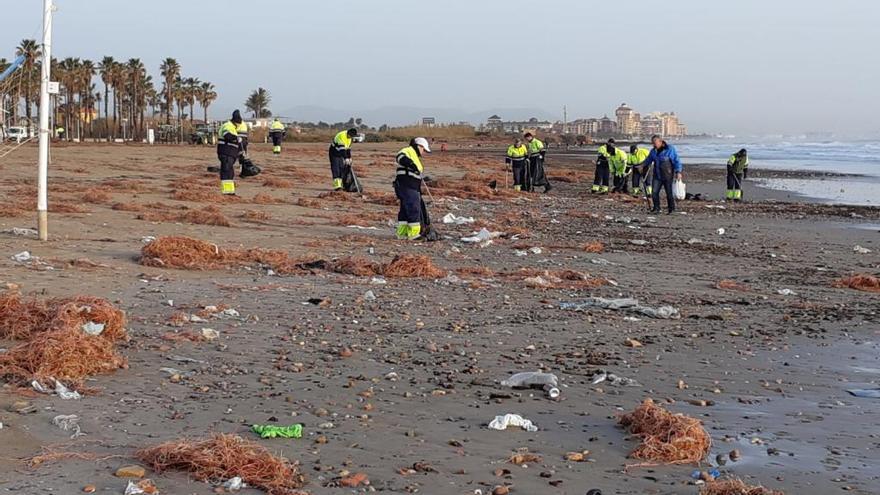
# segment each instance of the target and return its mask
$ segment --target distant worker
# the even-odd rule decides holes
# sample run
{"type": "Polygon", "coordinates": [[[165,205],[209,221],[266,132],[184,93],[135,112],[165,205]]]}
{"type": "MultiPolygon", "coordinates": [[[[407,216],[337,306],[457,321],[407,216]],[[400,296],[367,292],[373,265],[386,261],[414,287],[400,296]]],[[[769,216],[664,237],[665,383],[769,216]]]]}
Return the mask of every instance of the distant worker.
{"type": "Polygon", "coordinates": [[[277,155],[281,155],[281,145],[282,141],[286,134],[286,129],[283,123],[276,117],[270,127],[269,135],[270,135],[273,145],[273,154],[277,155]]]}
{"type": "Polygon", "coordinates": [[[237,131],[239,125],[242,121],[239,110],[235,110],[231,120],[226,122],[221,125],[218,131],[218,138],[217,151],[220,167],[221,193],[225,195],[235,195],[235,190],[234,178],[235,172],[234,166],[241,153],[241,143],[237,131]]]}
{"type": "Polygon", "coordinates": [[[425,138],[419,137],[412,140],[408,146],[399,151],[396,157],[397,170],[394,185],[395,192],[400,204],[396,234],[398,239],[413,240],[417,239],[422,235],[423,203],[421,195],[424,167],[420,159],[424,153],[431,153],[430,145],[425,138]]]}
{"type": "Polygon", "coordinates": [[[632,177],[632,192],[633,196],[640,196],[644,194],[652,195],[650,171],[644,165],[645,161],[650,153],[648,149],[640,148],[636,145],[631,145],[629,154],[627,157],[627,166],[631,169],[632,177]],[[642,183],[644,183],[645,190],[642,189],[642,183]]]}
{"type": "Polygon", "coordinates": [[[528,148],[523,144],[521,139],[517,138],[514,143],[508,148],[507,153],[506,163],[510,165],[512,169],[514,191],[521,191],[525,182],[527,165],[529,161],[528,154],[528,148]]]}
{"type": "Polygon", "coordinates": [[[658,135],[653,135],[652,140],[653,147],[644,163],[646,167],[653,167],[652,195],[653,205],[652,214],[661,212],[660,203],[660,195],[661,189],[665,190],[667,200],[668,214],[674,213],[676,208],[675,198],[673,192],[673,180],[681,180],[683,166],[674,147],[670,145],[658,135]]]}
{"type": "Polygon", "coordinates": [[[352,162],[351,157],[351,146],[354,138],[358,136],[358,129],[352,128],[345,131],[341,131],[335,135],[329,149],[329,156],[333,181],[333,189],[338,191],[343,189],[343,178],[349,174],[352,162]]]}
{"type": "Polygon", "coordinates": [[[609,139],[605,144],[599,147],[596,165],[596,171],[594,175],[594,183],[591,189],[591,193],[605,194],[609,192],[609,187],[611,180],[611,174],[614,170],[615,186],[615,191],[617,191],[618,182],[625,180],[626,158],[626,153],[622,150],[616,147],[615,139],[609,139]]]}
{"type": "Polygon", "coordinates": [[[726,200],[741,201],[743,193],[742,188],[742,182],[747,176],[749,164],[748,154],[746,149],[741,149],[730,157],[727,164],[727,183],[726,200]]]}
{"type": "Polygon", "coordinates": [[[65,128],[62,126],[58,126],[55,130],[56,135],[57,139],[62,140],[64,139],[65,132],[65,128]]]}
{"type": "Polygon", "coordinates": [[[544,166],[546,151],[544,143],[535,137],[529,131],[523,135],[527,145],[529,161],[526,176],[525,191],[533,191],[534,187],[543,186],[545,194],[553,188],[546,177],[544,166]]]}

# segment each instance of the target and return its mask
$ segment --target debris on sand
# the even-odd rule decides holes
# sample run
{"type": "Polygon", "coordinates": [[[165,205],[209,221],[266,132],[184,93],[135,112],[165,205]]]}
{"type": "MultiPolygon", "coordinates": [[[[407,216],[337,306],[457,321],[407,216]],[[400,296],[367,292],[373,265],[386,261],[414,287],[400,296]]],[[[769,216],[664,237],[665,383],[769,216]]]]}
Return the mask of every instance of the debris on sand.
{"type": "Polygon", "coordinates": [[[460,225],[471,224],[475,222],[474,217],[469,217],[457,216],[453,213],[449,213],[442,218],[442,222],[445,224],[451,224],[460,225]]]}
{"type": "Polygon", "coordinates": [[[717,481],[710,482],[704,485],[700,491],[700,495],[784,495],[785,492],[767,489],[761,486],[755,486],[749,485],[738,479],[733,480],[717,481]]]}
{"type": "Polygon", "coordinates": [[[210,205],[201,209],[195,210],[191,210],[181,213],[169,211],[147,211],[139,213],[136,217],[136,219],[154,222],[181,222],[202,225],[229,227],[232,225],[231,222],[216,205],[210,205]]]}
{"type": "Polygon", "coordinates": [[[589,298],[579,303],[567,302],[560,303],[560,309],[567,310],[584,311],[593,308],[616,310],[625,310],[637,313],[654,318],[661,319],[679,319],[681,316],[679,310],[671,306],[652,307],[640,305],[638,300],[632,298],[608,299],[595,297],[589,298]]]}
{"type": "Polygon", "coordinates": [[[137,457],[159,473],[168,470],[180,470],[188,473],[196,479],[202,481],[226,480],[238,476],[247,484],[264,490],[271,495],[293,495],[305,484],[305,477],[300,471],[297,463],[292,463],[285,458],[273,455],[270,451],[256,443],[231,434],[217,434],[207,439],[172,441],[137,451],[137,457]]]}
{"type": "Polygon", "coordinates": [[[323,268],[337,273],[358,276],[373,276],[382,274],[383,270],[382,265],[360,257],[348,257],[329,262],[325,262],[323,268]]]}
{"type": "Polygon", "coordinates": [[[674,414],[657,405],[651,399],[647,399],[632,412],[621,416],[619,423],[641,439],[641,444],[631,452],[630,457],[649,462],[641,465],[668,464],[698,464],[708,455],[711,445],[711,439],[699,420],[680,414],[674,414]]]}
{"type": "Polygon", "coordinates": [[[863,274],[855,274],[850,276],[838,279],[831,285],[836,288],[849,288],[862,291],[871,292],[880,292],[880,278],[871,275],[863,274]]]}
{"type": "Polygon", "coordinates": [[[506,414],[497,416],[489,423],[488,428],[491,429],[501,431],[505,430],[509,427],[518,427],[529,432],[534,432],[538,431],[538,427],[533,424],[531,420],[526,419],[519,415],[515,414],[506,414]]]}

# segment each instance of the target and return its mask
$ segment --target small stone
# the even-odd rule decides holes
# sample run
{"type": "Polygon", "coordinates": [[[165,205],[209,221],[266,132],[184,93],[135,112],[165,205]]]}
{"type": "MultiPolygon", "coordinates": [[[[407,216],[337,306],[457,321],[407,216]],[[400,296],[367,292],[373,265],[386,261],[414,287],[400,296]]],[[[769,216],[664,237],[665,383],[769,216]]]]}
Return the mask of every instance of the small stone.
{"type": "Polygon", "coordinates": [[[343,349],[339,351],[339,356],[343,358],[347,358],[353,356],[353,351],[349,348],[343,348],[343,349]]]}
{"type": "Polygon", "coordinates": [[[627,347],[638,348],[643,347],[643,345],[639,340],[631,338],[627,338],[623,345],[629,346],[627,347]]]}
{"type": "Polygon", "coordinates": [[[508,495],[509,493],[509,488],[505,486],[501,485],[500,486],[496,486],[493,490],[492,494],[495,495],[508,495]]]}
{"type": "Polygon", "coordinates": [[[115,473],[115,477],[126,478],[142,478],[145,476],[146,472],[145,468],[141,466],[137,465],[131,465],[120,467],[115,473]]]}
{"type": "Polygon", "coordinates": [[[86,493],[92,493],[96,492],[97,489],[95,485],[90,484],[83,487],[82,491],[86,493]]]}
{"type": "Polygon", "coordinates": [[[739,450],[735,449],[728,454],[728,456],[732,462],[736,462],[741,458],[741,454],[739,450]]]}

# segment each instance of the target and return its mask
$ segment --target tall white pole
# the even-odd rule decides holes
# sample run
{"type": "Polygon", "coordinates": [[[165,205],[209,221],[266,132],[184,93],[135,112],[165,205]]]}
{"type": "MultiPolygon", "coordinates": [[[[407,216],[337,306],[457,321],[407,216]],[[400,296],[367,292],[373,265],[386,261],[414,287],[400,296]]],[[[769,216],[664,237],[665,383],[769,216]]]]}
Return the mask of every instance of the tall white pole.
{"type": "Polygon", "coordinates": [[[37,203],[39,240],[46,241],[48,237],[48,207],[47,188],[49,141],[50,136],[49,121],[50,105],[48,88],[51,75],[51,44],[52,30],[53,0],[43,0],[43,32],[40,97],[38,171],[38,199],[37,203]]]}

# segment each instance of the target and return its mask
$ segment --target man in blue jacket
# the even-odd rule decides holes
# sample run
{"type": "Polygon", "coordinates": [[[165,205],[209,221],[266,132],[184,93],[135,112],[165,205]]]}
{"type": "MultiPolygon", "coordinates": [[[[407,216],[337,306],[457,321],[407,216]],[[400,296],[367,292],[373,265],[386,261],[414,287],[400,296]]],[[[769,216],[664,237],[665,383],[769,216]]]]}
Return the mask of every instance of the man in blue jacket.
{"type": "Polygon", "coordinates": [[[658,135],[653,135],[652,140],[653,147],[644,163],[645,170],[653,166],[653,189],[652,193],[653,205],[652,214],[661,212],[660,203],[660,191],[661,187],[666,191],[668,214],[672,214],[676,208],[673,192],[673,180],[681,180],[683,166],[674,147],[670,145],[658,135]]]}

